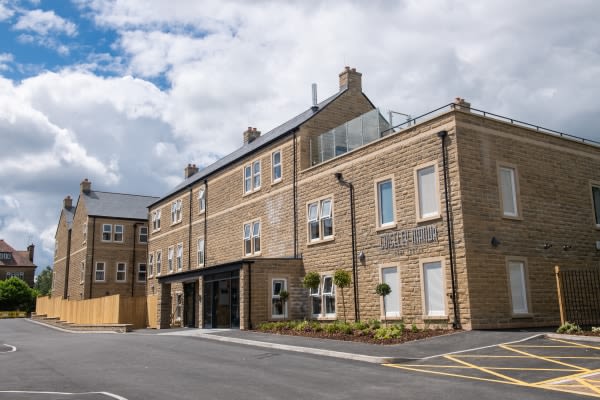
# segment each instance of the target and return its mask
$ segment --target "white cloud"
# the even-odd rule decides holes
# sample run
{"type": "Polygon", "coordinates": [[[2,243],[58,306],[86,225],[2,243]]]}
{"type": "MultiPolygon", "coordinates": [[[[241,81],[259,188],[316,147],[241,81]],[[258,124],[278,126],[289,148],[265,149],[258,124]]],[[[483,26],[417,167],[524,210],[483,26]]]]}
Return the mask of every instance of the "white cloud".
{"type": "Polygon", "coordinates": [[[19,17],[18,22],[14,25],[14,29],[21,30],[32,31],[40,35],[47,35],[50,33],[66,34],[68,36],[75,36],[77,33],[77,28],[75,24],[55,14],[54,11],[44,11],[38,9],[27,11],[19,17]]]}
{"type": "Polygon", "coordinates": [[[10,64],[14,61],[14,57],[12,54],[8,53],[0,53],[0,71],[4,71],[9,70],[11,69],[10,64]]]}
{"type": "Polygon", "coordinates": [[[0,2],[0,21],[3,21],[8,19],[14,15],[14,11],[6,6],[6,5],[0,2]]]}

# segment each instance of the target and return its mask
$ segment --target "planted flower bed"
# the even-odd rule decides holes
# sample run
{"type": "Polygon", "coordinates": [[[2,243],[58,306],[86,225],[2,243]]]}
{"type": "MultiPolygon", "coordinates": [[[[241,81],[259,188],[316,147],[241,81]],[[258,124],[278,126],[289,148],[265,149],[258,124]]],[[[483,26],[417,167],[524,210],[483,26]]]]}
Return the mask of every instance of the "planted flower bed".
{"type": "Polygon", "coordinates": [[[595,336],[600,337],[600,327],[592,327],[591,330],[584,330],[576,324],[567,322],[562,325],[557,329],[557,333],[564,334],[580,335],[587,336],[595,336]]]}
{"type": "Polygon", "coordinates": [[[403,323],[384,325],[379,321],[373,320],[365,322],[358,322],[348,323],[339,321],[331,322],[303,321],[287,321],[262,323],[256,331],[279,334],[341,340],[380,344],[397,344],[420,339],[452,333],[457,330],[445,329],[420,329],[415,325],[407,326],[403,323]]]}

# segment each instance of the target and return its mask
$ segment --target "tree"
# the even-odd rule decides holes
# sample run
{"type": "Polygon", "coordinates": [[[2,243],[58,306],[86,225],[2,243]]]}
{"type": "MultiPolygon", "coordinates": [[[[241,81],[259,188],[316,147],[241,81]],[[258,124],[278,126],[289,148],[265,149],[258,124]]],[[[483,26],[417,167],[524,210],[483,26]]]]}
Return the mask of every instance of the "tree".
{"type": "Polygon", "coordinates": [[[38,276],[34,287],[39,293],[40,296],[46,296],[51,294],[52,284],[53,271],[51,267],[47,266],[38,276]]]}
{"type": "Polygon", "coordinates": [[[385,304],[385,296],[389,295],[391,292],[391,287],[386,283],[381,283],[376,286],[375,292],[379,295],[383,297],[383,304],[384,318],[385,324],[387,327],[387,318],[385,304]]]}
{"type": "Polygon", "coordinates": [[[0,281],[0,310],[7,311],[33,311],[35,304],[35,299],[37,296],[37,291],[29,287],[26,282],[16,277],[13,277],[6,280],[0,281]]]}
{"type": "Polygon", "coordinates": [[[286,309],[286,303],[289,297],[289,292],[284,289],[282,289],[279,293],[279,297],[281,301],[284,315],[284,320],[287,316],[286,309]]]}
{"type": "Polygon", "coordinates": [[[346,322],[345,302],[343,289],[349,287],[351,283],[351,278],[350,273],[344,270],[336,270],[333,277],[333,281],[336,287],[340,288],[340,291],[342,295],[343,310],[344,322],[346,322]]]}
{"type": "MultiPolygon", "coordinates": [[[[321,279],[319,273],[315,272],[316,271],[311,271],[306,274],[303,279],[302,283],[303,287],[304,287],[310,290],[317,290],[319,287],[321,279]]],[[[308,310],[312,309],[312,302],[311,304],[308,310]]],[[[312,313],[313,312],[309,311],[309,318],[312,313]]]]}

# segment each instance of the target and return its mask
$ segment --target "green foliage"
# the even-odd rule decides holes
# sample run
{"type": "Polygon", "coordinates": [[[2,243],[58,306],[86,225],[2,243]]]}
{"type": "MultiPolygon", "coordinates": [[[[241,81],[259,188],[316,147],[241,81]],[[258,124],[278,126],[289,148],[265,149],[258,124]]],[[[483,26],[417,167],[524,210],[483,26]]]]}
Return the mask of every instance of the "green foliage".
{"type": "Polygon", "coordinates": [[[5,311],[13,311],[17,310],[30,312],[34,310],[35,306],[35,299],[37,296],[38,292],[30,287],[22,280],[16,277],[11,278],[6,280],[0,281],[0,310],[5,311]]]}
{"type": "Polygon", "coordinates": [[[393,325],[389,327],[381,327],[375,330],[374,338],[381,340],[389,339],[393,339],[401,337],[404,333],[404,327],[403,323],[398,325],[393,325]]]}
{"type": "Polygon", "coordinates": [[[48,265],[38,276],[34,288],[39,292],[39,296],[46,296],[51,294],[53,269],[48,265]]]}
{"type": "Polygon", "coordinates": [[[320,283],[320,278],[321,280],[319,273],[315,272],[316,271],[312,271],[307,273],[304,277],[302,282],[303,286],[304,287],[308,289],[316,289],[318,288],[320,283]]]}
{"type": "Polygon", "coordinates": [[[333,281],[335,286],[341,289],[340,291],[342,296],[342,300],[343,312],[344,321],[346,321],[345,299],[343,289],[349,287],[351,283],[351,277],[350,273],[344,270],[337,270],[334,272],[333,281]]]}
{"type": "Polygon", "coordinates": [[[379,295],[384,297],[390,294],[391,292],[391,287],[386,283],[381,283],[376,286],[375,292],[379,295]]]}
{"type": "Polygon", "coordinates": [[[414,333],[418,333],[420,331],[418,327],[417,327],[415,323],[412,323],[411,327],[411,331],[414,333]]]}
{"type": "Polygon", "coordinates": [[[566,334],[575,334],[580,333],[582,332],[581,328],[577,325],[573,323],[567,322],[566,322],[557,329],[557,333],[566,334]]]}
{"type": "Polygon", "coordinates": [[[600,334],[600,327],[593,327],[592,326],[591,331],[594,333],[600,334]]]}
{"type": "Polygon", "coordinates": [[[279,296],[282,302],[284,303],[288,300],[289,296],[289,292],[285,290],[281,290],[279,293],[279,296]]]}

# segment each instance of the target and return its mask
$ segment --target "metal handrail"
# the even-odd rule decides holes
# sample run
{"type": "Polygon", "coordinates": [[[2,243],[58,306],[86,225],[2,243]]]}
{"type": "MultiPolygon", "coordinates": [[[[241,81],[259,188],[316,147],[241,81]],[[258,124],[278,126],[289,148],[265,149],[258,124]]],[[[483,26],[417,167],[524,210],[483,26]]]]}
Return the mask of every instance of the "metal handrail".
{"type": "MultiPolygon", "coordinates": [[[[537,132],[555,135],[561,137],[567,137],[576,141],[580,141],[583,143],[600,146],[600,141],[597,141],[580,137],[562,132],[540,126],[497,114],[491,112],[469,107],[469,111],[479,113],[485,117],[492,117],[496,119],[509,122],[514,125],[518,124],[526,127],[535,129],[537,132]]],[[[418,120],[447,108],[453,109],[457,106],[462,107],[466,107],[459,104],[454,103],[450,103],[445,105],[394,126],[382,132],[383,135],[389,132],[394,132],[396,128],[401,128],[410,126],[416,124],[418,120]]]]}

